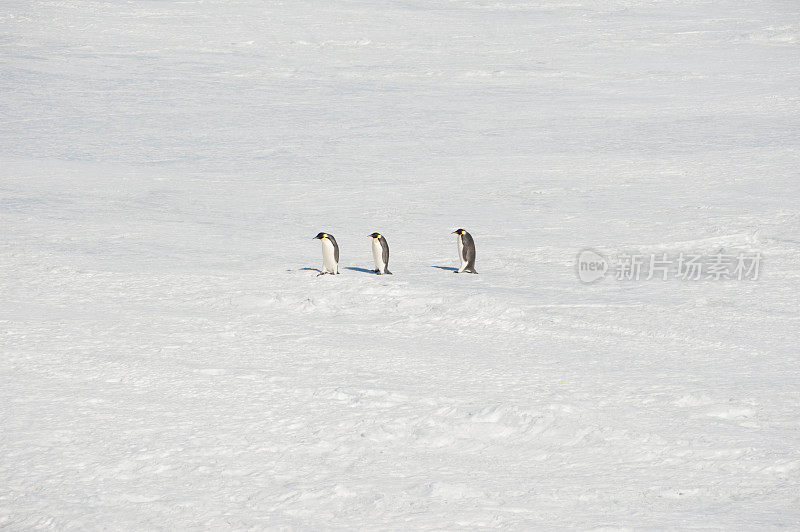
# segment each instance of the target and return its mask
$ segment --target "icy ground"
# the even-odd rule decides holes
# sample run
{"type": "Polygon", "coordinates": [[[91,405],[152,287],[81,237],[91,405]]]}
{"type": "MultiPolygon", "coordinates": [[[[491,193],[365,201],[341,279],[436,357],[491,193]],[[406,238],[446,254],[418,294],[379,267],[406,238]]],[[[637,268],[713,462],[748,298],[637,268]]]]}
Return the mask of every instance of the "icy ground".
{"type": "Polygon", "coordinates": [[[759,530],[800,527],[800,8],[796,1],[494,0],[1,1],[0,15],[0,528],[102,530],[250,529],[711,528],[759,530]],[[763,253],[761,276],[756,281],[616,281],[582,284],[575,276],[575,255],[587,246],[605,253],[739,250],[763,253]],[[476,237],[478,275],[456,275],[456,227],[465,227],[476,237]],[[322,261],[317,232],[334,233],[341,247],[341,276],[314,277],[322,261]],[[370,275],[372,231],[387,235],[393,276],[370,275]]]}

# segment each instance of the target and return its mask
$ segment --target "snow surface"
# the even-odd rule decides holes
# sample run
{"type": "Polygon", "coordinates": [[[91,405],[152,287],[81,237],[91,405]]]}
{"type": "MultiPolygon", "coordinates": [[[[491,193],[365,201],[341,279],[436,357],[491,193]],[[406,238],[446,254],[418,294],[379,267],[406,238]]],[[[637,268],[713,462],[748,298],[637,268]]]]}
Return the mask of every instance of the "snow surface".
{"type": "Polygon", "coordinates": [[[85,1],[1,1],[0,10],[0,526],[10,529],[404,529],[557,528],[764,529],[800,527],[800,169],[800,5],[794,1],[501,0],[85,1]],[[714,253],[721,249],[763,253],[763,270],[758,281],[577,281],[574,258],[586,246],[614,256],[627,250],[714,253]],[[455,275],[457,226],[475,236],[479,275],[455,275]],[[341,276],[321,276],[320,230],[334,234],[341,247],[341,276]],[[369,232],[388,237],[393,276],[372,276],[369,232]]]}

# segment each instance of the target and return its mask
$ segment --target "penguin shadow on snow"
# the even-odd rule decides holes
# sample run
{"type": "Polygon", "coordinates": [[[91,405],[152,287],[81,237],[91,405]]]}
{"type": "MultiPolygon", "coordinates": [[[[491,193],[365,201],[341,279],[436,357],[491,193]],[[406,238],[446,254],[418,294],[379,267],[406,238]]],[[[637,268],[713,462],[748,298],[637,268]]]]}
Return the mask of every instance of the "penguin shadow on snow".
{"type": "Polygon", "coordinates": [[[458,268],[452,267],[443,266],[439,266],[433,265],[432,268],[435,268],[448,271],[458,271],[458,268]]]}
{"type": "Polygon", "coordinates": [[[377,271],[376,273],[375,270],[371,270],[366,268],[356,267],[345,267],[346,270],[356,271],[369,274],[376,275],[377,275],[377,271]]]}
{"type": "MultiPolygon", "coordinates": [[[[299,271],[314,271],[320,273],[322,273],[320,268],[305,267],[303,268],[299,268],[299,271]]],[[[286,271],[290,271],[292,270],[288,270],[286,271]]]]}

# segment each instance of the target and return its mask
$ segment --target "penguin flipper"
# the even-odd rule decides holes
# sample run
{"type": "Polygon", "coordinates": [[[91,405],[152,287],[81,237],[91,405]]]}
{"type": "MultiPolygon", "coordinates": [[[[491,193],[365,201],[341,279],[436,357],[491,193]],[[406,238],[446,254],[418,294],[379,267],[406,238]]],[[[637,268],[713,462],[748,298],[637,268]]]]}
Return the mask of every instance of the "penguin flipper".
{"type": "Polygon", "coordinates": [[[475,257],[475,251],[474,247],[470,246],[469,248],[465,248],[465,261],[467,264],[467,269],[474,269],[475,257]]]}
{"type": "Polygon", "coordinates": [[[385,238],[381,237],[379,241],[381,245],[382,251],[382,259],[384,266],[384,270],[388,273],[389,252],[389,248],[385,238]]]}

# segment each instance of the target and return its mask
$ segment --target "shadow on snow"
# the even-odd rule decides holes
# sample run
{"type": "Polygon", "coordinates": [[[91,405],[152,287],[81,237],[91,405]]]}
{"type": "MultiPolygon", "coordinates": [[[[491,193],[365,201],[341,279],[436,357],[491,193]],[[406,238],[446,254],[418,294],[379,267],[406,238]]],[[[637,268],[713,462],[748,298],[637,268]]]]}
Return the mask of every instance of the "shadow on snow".
{"type": "Polygon", "coordinates": [[[365,273],[371,274],[375,274],[377,273],[373,270],[357,267],[345,267],[345,269],[365,273]]]}

